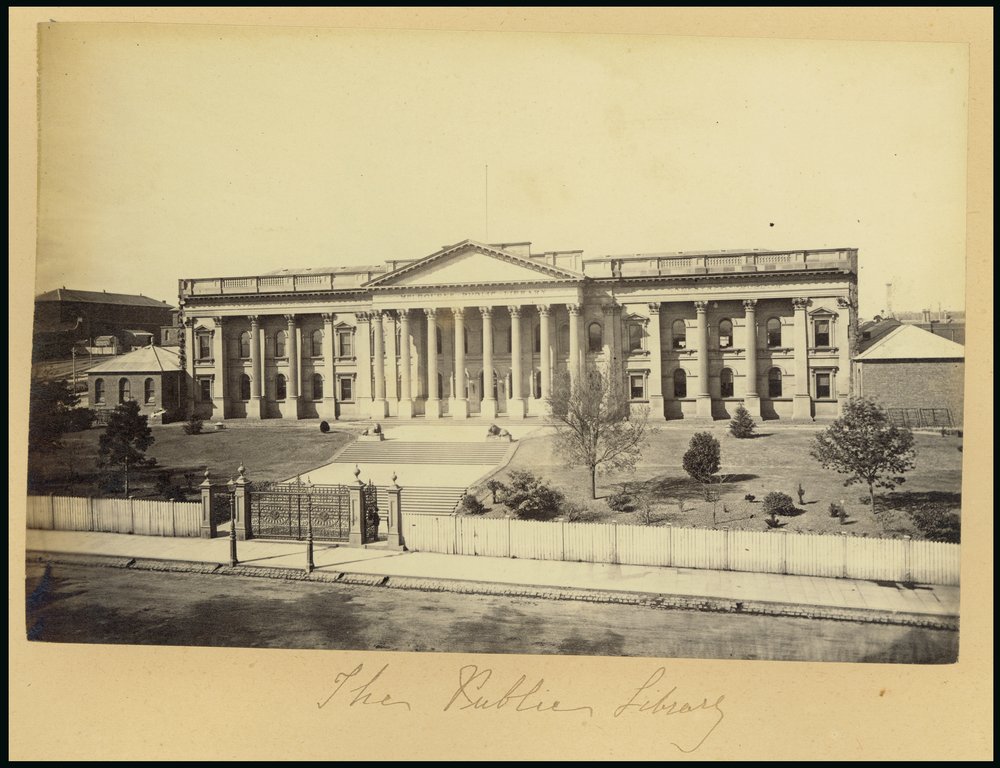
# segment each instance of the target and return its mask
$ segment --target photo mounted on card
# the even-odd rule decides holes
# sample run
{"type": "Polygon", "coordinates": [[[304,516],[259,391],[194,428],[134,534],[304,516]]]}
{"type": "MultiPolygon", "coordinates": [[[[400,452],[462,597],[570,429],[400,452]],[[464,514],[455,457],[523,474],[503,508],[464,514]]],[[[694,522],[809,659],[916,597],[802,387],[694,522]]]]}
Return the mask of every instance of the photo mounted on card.
{"type": "MultiPolygon", "coordinates": [[[[958,660],[964,404],[967,51],[959,44],[187,25],[42,23],[38,29],[39,196],[27,465],[26,630],[33,643],[831,662],[942,666],[958,660]]],[[[727,713],[722,690],[680,690],[657,662],[602,703],[554,689],[539,674],[502,674],[481,660],[462,664],[436,695],[443,709],[537,711],[597,719],[679,713],[699,722],[675,741],[681,753],[700,747],[727,713]]],[[[400,691],[385,664],[359,660],[331,670],[316,707],[371,705],[399,714],[428,692],[400,691]]]]}

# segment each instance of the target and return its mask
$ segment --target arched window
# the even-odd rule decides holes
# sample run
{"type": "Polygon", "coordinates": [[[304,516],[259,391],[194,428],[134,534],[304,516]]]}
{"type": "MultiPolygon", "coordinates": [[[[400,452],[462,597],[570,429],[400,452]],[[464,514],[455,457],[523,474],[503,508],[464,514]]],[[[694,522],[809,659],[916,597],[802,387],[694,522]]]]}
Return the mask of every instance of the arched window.
{"type": "Polygon", "coordinates": [[[770,398],[778,398],[782,397],[782,373],[780,369],[776,368],[771,368],[768,373],[768,394],[770,398]]]}
{"type": "Polygon", "coordinates": [[[558,354],[563,355],[567,355],[569,351],[569,326],[564,324],[559,327],[557,344],[558,354]]]}
{"type": "Polygon", "coordinates": [[[119,403],[124,403],[131,400],[130,387],[130,381],[126,378],[121,378],[119,382],[119,403]]]}
{"type": "Polygon", "coordinates": [[[673,320],[671,327],[672,345],[672,349],[686,349],[686,326],[685,321],[681,319],[673,320]]]}
{"type": "Polygon", "coordinates": [[[323,332],[320,328],[311,332],[311,355],[314,357],[321,357],[323,354],[323,332]]]}
{"type": "Polygon", "coordinates": [[[533,330],[533,350],[536,354],[541,352],[541,335],[540,324],[535,324],[533,330]]]}
{"type": "Polygon", "coordinates": [[[601,324],[593,322],[588,325],[588,350],[593,353],[599,353],[603,351],[603,336],[601,324]]]}
{"type": "Polygon", "coordinates": [[[250,349],[251,339],[249,331],[243,331],[239,337],[239,357],[244,359],[249,358],[251,354],[250,349]]]}
{"type": "Polygon", "coordinates": [[[275,357],[282,358],[286,356],[286,351],[287,331],[281,330],[275,334],[275,357]]]}
{"type": "Polygon", "coordinates": [[[637,352],[642,350],[643,346],[643,331],[642,324],[638,322],[632,322],[628,324],[628,340],[630,352],[637,352]]]}
{"type": "Polygon", "coordinates": [[[277,374],[275,381],[275,399],[279,401],[285,400],[287,395],[286,382],[286,377],[282,374],[277,374]]]}
{"type": "Polygon", "coordinates": [[[398,323],[395,327],[395,352],[396,356],[401,355],[402,345],[402,326],[398,323]]]}
{"type": "Polygon", "coordinates": [[[723,368],[720,373],[720,394],[722,398],[732,398],[734,395],[734,378],[733,371],[727,368],[723,368]]]}
{"type": "Polygon", "coordinates": [[[682,369],[676,369],[673,375],[674,395],[675,398],[687,398],[686,372],[682,369]]]}
{"type": "Polygon", "coordinates": [[[151,404],[155,403],[155,386],[153,378],[146,378],[144,382],[144,404],[151,404]]]}
{"type": "Polygon", "coordinates": [[[719,347],[723,349],[733,347],[733,325],[731,320],[727,319],[722,319],[719,324],[719,347]]]}
{"type": "Polygon", "coordinates": [[[99,378],[95,380],[95,403],[102,404],[106,402],[105,383],[103,379],[99,378]]]}
{"type": "Polygon", "coordinates": [[[777,318],[771,318],[767,320],[766,326],[767,346],[770,348],[780,347],[782,342],[781,333],[781,321],[777,318]]]}
{"type": "Polygon", "coordinates": [[[324,395],[323,392],[323,387],[324,383],[321,375],[315,372],[312,376],[312,394],[313,400],[322,400],[324,395]]]}

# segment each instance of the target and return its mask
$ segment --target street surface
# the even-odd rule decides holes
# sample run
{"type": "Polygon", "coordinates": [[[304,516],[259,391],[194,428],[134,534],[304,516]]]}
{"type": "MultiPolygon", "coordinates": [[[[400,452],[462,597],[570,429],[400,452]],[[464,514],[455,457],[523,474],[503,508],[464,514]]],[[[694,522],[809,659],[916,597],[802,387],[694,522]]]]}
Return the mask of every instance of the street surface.
{"type": "Polygon", "coordinates": [[[29,563],[26,582],[28,635],[32,641],[257,647],[316,649],[553,654],[900,663],[950,663],[958,657],[957,631],[822,620],[654,609],[622,605],[418,591],[213,575],[134,571],[114,568],[57,564],[50,567],[29,563]]]}

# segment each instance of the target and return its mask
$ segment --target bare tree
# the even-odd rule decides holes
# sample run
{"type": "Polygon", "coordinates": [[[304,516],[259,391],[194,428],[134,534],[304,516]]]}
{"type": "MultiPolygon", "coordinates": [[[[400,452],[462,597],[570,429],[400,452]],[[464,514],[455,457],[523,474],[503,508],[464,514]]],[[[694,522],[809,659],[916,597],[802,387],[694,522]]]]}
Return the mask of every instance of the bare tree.
{"type": "Polygon", "coordinates": [[[632,471],[640,457],[647,438],[654,431],[648,426],[649,408],[645,407],[632,409],[623,389],[610,378],[597,372],[589,372],[573,382],[564,374],[556,377],[548,402],[556,422],[556,449],[568,466],[585,466],[590,473],[592,498],[597,499],[597,471],[632,471]]]}

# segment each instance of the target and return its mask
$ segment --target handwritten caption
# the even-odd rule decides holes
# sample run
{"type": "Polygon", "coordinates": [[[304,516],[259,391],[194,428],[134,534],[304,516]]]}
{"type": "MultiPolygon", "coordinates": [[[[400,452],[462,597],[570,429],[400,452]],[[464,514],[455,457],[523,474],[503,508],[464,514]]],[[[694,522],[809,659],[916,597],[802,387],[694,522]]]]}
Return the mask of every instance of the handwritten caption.
{"type": "MultiPolygon", "coordinates": [[[[724,695],[688,699],[678,694],[678,686],[669,683],[666,667],[659,667],[641,682],[623,685],[621,693],[610,692],[612,705],[602,705],[581,700],[569,701],[555,693],[544,677],[530,678],[525,675],[502,677],[491,668],[471,664],[461,666],[441,697],[441,709],[445,712],[463,711],[570,714],[586,718],[609,717],[613,720],[637,717],[674,717],[674,722],[682,722],[689,731],[670,743],[681,752],[690,753],[700,748],[716,730],[726,716],[723,709],[724,695]]],[[[332,690],[315,703],[319,710],[334,705],[350,707],[375,706],[413,712],[414,704],[390,690],[393,686],[387,663],[373,672],[358,663],[352,670],[335,674],[332,690]]]]}

